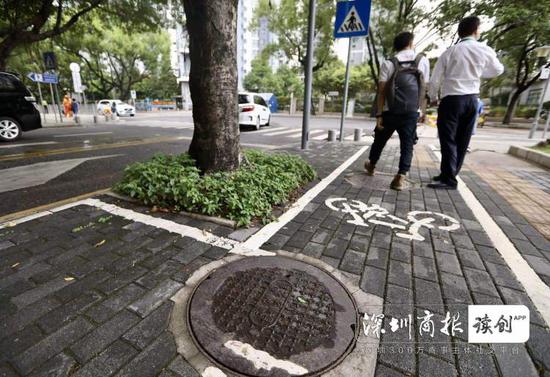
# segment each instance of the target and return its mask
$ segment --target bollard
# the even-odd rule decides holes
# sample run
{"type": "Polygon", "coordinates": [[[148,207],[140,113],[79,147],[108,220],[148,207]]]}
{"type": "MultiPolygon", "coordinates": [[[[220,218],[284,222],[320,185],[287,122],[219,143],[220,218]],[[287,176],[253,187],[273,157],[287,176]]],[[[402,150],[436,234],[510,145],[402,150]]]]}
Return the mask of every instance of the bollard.
{"type": "Polygon", "coordinates": [[[94,113],[93,118],[93,123],[97,123],[97,117],[94,113]]]}
{"type": "Polygon", "coordinates": [[[105,119],[105,122],[108,122],[110,117],[108,116],[110,115],[106,114],[104,115],[105,119]]]}
{"type": "Polygon", "coordinates": [[[74,118],[75,124],[79,124],[80,123],[80,119],[78,115],[75,115],[74,118]]]}
{"type": "Polygon", "coordinates": [[[355,128],[354,131],[354,141],[361,141],[362,135],[362,130],[358,128],[355,128]]]}
{"type": "Polygon", "coordinates": [[[333,142],[336,141],[336,132],[333,130],[329,130],[328,133],[328,140],[329,142],[333,142]]]}

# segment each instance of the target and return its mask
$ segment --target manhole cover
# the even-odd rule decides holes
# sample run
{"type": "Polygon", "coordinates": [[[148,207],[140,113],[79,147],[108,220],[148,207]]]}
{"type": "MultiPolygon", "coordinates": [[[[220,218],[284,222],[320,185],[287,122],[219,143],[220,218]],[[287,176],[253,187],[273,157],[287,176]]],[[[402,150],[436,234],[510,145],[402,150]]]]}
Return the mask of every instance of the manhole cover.
{"type": "Polygon", "coordinates": [[[282,257],[252,257],[228,264],[214,271],[201,282],[193,293],[188,310],[188,324],[195,342],[207,355],[214,362],[236,374],[251,376],[317,375],[335,366],[353,347],[358,332],[357,311],[354,303],[346,289],[334,278],[318,268],[303,262],[282,257]]]}
{"type": "MultiPolygon", "coordinates": [[[[390,184],[393,179],[396,175],[386,173],[378,172],[373,176],[368,176],[365,172],[357,173],[350,173],[345,176],[345,180],[353,186],[357,188],[361,188],[366,187],[375,190],[390,190],[390,184]]],[[[419,183],[406,178],[405,181],[406,184],[404,190],[409,190],[421,187],[419,183]]]]}

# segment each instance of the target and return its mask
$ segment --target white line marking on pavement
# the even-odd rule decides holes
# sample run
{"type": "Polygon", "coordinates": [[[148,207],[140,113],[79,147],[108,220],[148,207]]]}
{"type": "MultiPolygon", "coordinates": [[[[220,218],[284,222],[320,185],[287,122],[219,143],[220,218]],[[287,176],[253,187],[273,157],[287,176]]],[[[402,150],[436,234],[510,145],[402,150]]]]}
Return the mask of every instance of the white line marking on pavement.
{"type": "MultiPolygon", "coordinates": [[[[544,319],[547,325],[550,325],[550,288],[546,285],[529,265],[506,235],[492,218],[483,206],[460,177],[457,177],[458,185],[458,190],[462,197],[497,249],[524,288],[538,310],[544,319]]],[[[430,148],[435,152],[437,157],[440,159],[440,154],[436,152],[434,146],[430,144],[430,148]]]]}
{"type": "Polygon", "coordinates": [[[277,221],[272,222],[263,227],[240,246],[244,249],[259,249],[263,244],[303,210],[307,204],[329,185],[333,181],[346,169],[360,157],[368,148],[368,146],[364,146],[357,152],[337,168],[329,175],[323,179],[316,185],[308,191],[293,204],[284,214],[279,217],[277,221]]]}
{"type": "Polygon", "coordinates": [[[286,127],[274,127],[270,126],[266,128],[259,130],[255,130],[248,132],[245,133],[241,132],[241,135],[251,133],[249,134],[255,135],[253,134],[268,133],[275,131],[280,131],[289,129],[286,127]]]}
{"type": "Polygon", "coordinates": [[[313,140],[323,140],[328,139],[328,130],[324,130],[323,134],[310,138],[313,140]]]}
{"type": "Polygon", "coordinates": [[[13,148],[21,147],[26,146],[45,145],[53,144],[57,144],[57,142],[53,141],[50,141],[46,142],[42,142],[30,143],[14,144],[0,145],[0,149],[13,148]]]}
{"type": "Polygon", "coordinates": [[[85,204],[90,205],[117,216],[123,217],[129,220],[142,223],[159,228],[163,229],[169,232],[178,234],[192,238],[196,240],[226,249],[232,249],[239,243],[233,240],[217,236],[206,231],[164,219],[155,217],[137,212],[111,204],[103,202],[97,199],[87,199],[82,202],[85,204]]]}
{"type": "Polygon", "coordinates": [[[86,205],[98,208],[113,215],[123,217],[134,222],[138,222],[168,231],[168,232],[180,234],[208,244],[230,250],[240,243],[237,241],[217,236],[209,232],[196,228],[176,223],[172,221],[144,214],[103,202],[97,199],[90,198],[71,203],[46,211],[40,212],[15,220],[0,224],[0,229],[12,227],[16,225],[81,205],[86,205]]]}
{"type": "Polygon", "coordinates": [[[288,360],[277,359],[267,352],[261,350],[255,349],[252,345],[235,340],[229,340],[223,344],[224,346],[240,357],[244,358],[253,364],[256,369],[261,369],[269,371],[274,368],[285,370],[289,375],[302,375],[308,373],[308,370],[303,367],[288,360]]]}
{"type": "Polygon", "coordinates": [[[81,133],[69,134],[55,135],[53,136],[59,138],[63,137],[67,137],[84,136],[100,135],[105,134],[111,134],[114,132],[92,132],[90,133],[81,133]]]}
{"type": "Polygon", "coordinates": [[[301,138],[302,134],[302,132],[300,131],[298,132],[296,132],[289,135],[284,135],[285,137],[294,138],[301,138]]]}
{"type": "Polygon", "coordinates": [[[297,131],[297,129],[288,129],[283,131],[279,131],[267,133],[266,132],[265,136],[275,136],[287,134],[296,133],[297,131]]]}

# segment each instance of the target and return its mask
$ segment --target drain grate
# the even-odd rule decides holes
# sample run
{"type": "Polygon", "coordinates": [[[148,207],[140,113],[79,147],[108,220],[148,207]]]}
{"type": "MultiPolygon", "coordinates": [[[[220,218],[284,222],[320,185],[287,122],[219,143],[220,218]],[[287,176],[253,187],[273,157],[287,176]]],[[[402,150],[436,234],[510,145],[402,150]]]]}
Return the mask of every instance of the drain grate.
{"type": "Polygon", "coordinates": [[[331,368],[349,352],[355,341],[358,329],[356,308],[350,296],[338,281],[325,272],[306,263],[281,257],[254,257],[229,264],[211,273],[195,290],[189,306],[188,323],[195,341],[211,360],[223,367],[239,374],[254,376],[316,375],[331,368]],[[226,345],[230,342],[246,345],[247,351],[240,352],[226,345]],[[295,369],[285,369],[285,361],[301,368],[295,369]],[[256,362],[263,357],[264,362],[256,362]]]}

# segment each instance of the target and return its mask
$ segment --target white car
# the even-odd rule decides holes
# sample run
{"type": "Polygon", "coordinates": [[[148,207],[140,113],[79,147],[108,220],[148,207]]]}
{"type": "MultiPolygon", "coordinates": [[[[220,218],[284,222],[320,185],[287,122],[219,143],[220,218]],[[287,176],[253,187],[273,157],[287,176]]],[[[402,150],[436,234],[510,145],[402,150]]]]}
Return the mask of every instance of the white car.
{"type": "Polygon", "coordinates": [[[110,99],[106,99],[104,100],[100,100],[97,105],[97,112],[103,115],[106,108],[111,109],[113,108],[114,103],[116,107],[116,116],[135,116],[135,107],[128,104],[120,100],[110,99]]]}
{"type": "Polygon", "coordinates": [[[270,110],[265,100],[259,95],[255,93],[247,93],[243,92],[238,94],[239,108],[239,125],[253,126],[257,130],[259,130],[261,126],[269,126],[270,122],[270,110]]]}

